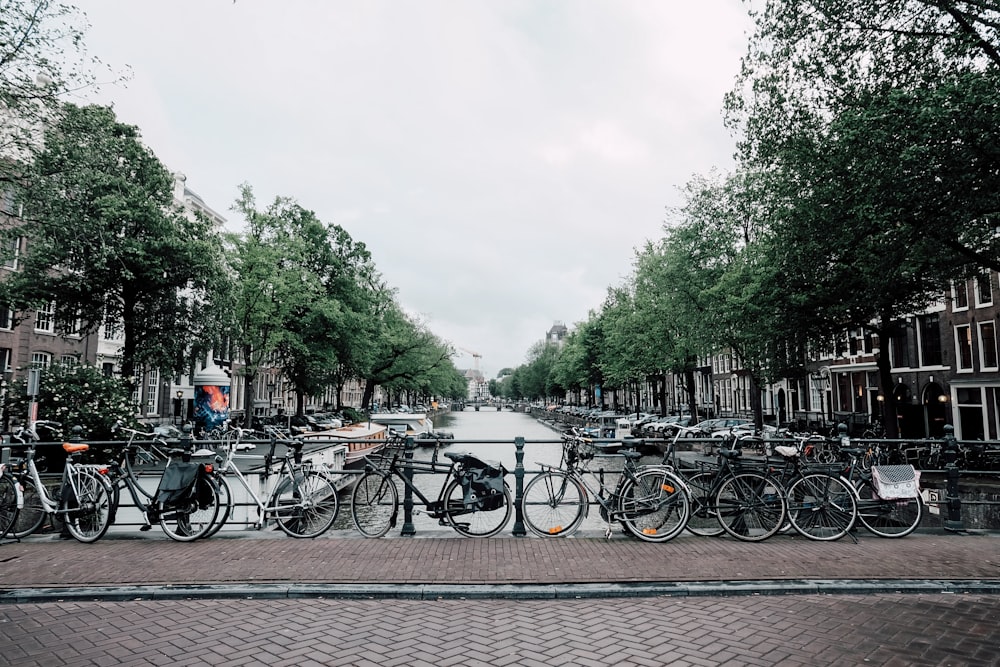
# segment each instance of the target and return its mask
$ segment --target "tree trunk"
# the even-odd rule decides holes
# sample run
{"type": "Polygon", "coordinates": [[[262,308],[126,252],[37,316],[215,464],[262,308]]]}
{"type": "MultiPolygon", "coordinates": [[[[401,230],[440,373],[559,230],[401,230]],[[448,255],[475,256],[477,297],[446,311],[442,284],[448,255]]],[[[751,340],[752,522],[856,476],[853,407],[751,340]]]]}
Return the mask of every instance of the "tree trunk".
{"type": "Polygon", "coordinates": [[[695,394],[695,376],[693,368],[689,368],[684,371],[685,390],[687,394],[689,413],[692,420],[692,424],[696,423],[701,420],[697,410],[697,398],[695,394]]]}

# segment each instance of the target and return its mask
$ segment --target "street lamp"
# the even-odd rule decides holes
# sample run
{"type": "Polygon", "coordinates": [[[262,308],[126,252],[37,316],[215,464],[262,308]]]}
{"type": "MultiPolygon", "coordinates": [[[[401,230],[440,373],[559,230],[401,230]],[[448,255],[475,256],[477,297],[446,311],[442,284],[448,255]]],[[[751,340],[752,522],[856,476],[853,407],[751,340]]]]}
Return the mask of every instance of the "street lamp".
{"type": "Polygon", "coordinates": [[[269,395],[268,412],[268,416],[273,416],[273,394],[275,390],[276,386],[274,382],[269,382],[267,385],[269,395]]]}
{"type": "Polygon", "coordinates": [[[181,420],[182,403],[183,395],[184,395],[182,390],[177,390],[175,394],[175,424],[179,424],[181,420]]]}

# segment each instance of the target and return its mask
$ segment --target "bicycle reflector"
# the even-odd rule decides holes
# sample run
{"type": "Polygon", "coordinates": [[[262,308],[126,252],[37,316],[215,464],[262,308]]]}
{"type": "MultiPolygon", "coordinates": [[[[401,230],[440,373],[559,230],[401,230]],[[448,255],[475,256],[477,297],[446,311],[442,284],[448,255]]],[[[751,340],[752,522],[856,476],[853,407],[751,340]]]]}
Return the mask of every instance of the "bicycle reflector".
{"type": "Polygon", "coordinates": [[[642,532],[643,534],[648,535],[655,535],[658,531],[654,528],[644,528],[642,532]]]}
{"type": "Polygon", "coordinates": [[[661,489],[666,492],[669,493],[674,493],[675,489],[675,487],[667,483],[665,483],[661,485],[661,489]]]}
{"type": "Polygon", "coordinates": [[[204,469],[206,473],[212,473],[214,469],[213,464],[209,463],[208,464],[204,464],[204,469]]]}
{"type": "Polygon", "coordinates": [[[549,529],[548,533],[554,535],[559,533],[563,530],[562,526],[556,526],[554,527],[549,529]]]}

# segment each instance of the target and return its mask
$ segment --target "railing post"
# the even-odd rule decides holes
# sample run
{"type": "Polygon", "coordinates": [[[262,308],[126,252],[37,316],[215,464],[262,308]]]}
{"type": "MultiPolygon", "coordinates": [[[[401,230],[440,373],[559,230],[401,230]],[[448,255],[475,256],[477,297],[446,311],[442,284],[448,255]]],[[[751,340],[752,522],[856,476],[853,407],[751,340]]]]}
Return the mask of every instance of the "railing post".
{"type": "Polygon", "coordinates": [[[954,436],[954,427],[950,424],[944,426],[944,443],[942,449],[944,456],[947,479],[946,493],[947,517],[943,523],[945,530],[954,531],[961,531],[965,529],[961,514],[961,499],[959,493],[959,484],[960,470],[957,464],[959,449],[958,443],[954,436]]]}
{"type": "Polygon", "coordinates": [[[413,436],[407,436],[404,451],[404,461],[403,474],[408,483],[404,485],[404,495],[403,500],[404,516],[404,520],[401,531],[401,536],[411,536],[415,535],[415,528],[413,522],[413,511],[414,505],[411,487],[414,472],[412,464],[415,446],[415,440],[413,436]]]}
{"type": "Polygon", "coordinates": [[[515,471],[515,492],[514,499],[515,521],[512,532],[514,536],[526,536],[526,531],[523,520],[522,502],[524,482],[524,453],[525,439],[521,436],[515,437],[515,454],[516,458],[515,471]]]}

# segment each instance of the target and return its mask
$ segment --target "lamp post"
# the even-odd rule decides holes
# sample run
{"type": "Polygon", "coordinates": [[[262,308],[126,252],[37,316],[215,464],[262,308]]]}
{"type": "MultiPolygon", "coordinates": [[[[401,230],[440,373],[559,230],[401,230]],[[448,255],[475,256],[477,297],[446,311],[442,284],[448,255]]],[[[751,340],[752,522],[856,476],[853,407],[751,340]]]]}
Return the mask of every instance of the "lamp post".
{"type": "Polygon", "coordinates": [[[183,395],[183,391],[179,390],[175,394],[175,424],[179,424],[181,421],[182,405],[183,395]]]}
{"type": "Polygon", "coordinates": [[[274,382],[268,382],[267,386],[269,398],[268,407],[268,417],[273,416],[273,395],[276,386],[274,382]]]}

